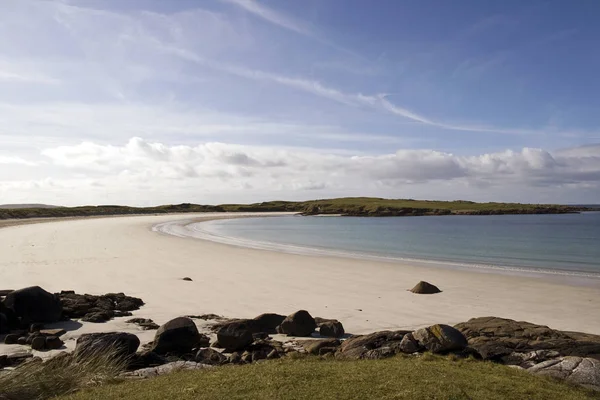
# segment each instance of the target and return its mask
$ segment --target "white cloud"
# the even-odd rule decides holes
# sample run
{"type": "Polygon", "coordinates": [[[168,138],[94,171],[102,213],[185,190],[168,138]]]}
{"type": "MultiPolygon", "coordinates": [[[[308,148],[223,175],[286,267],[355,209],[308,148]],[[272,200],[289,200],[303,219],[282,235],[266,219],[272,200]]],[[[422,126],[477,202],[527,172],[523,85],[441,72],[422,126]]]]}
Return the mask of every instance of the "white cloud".
{"type": "Polygon", "coordinates": [[[29,161],[26,160],[20,157],[14,156],[4,156],[0,155],[0,164],[11,164],[29,166],[36,166],[37,164],[33,162],[29,161]]]}

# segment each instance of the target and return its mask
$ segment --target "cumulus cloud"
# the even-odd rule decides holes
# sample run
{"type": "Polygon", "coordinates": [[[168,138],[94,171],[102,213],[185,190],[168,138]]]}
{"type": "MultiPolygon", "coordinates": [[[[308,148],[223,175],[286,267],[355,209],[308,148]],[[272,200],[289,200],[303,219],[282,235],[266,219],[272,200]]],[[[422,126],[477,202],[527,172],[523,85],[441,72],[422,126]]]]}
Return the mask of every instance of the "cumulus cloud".
{"type": "Polygon", "coordinates": [[[456,181],[502,185],[507,183],[546,186],[581,183],[599,184],[600,180],[600,156],[580,156],[577,149],[567,150],[553,154],[541,149],[524,148],[520,151],[509,151],[469,156],[462,156],[431,150],[400,150],[390,154],[367,156],[350,156],[295,150],[213,143],[207,143],[196,146],[169,146],[164,144],[148,142],[140,138],[133,138],[123,146],[103,145],[90,142],[47,149],[42,152],[53,164],[82,171],[100,172],[107,176],[126,175],[131,179],[178,179],[199,178],[243,181],[253,187],[268,188],[274,184],[284,184],[293,190],[321,190],[333,185],[341,188],[374,181],[388,185],[419,183],[435,181],[456,181]]]}

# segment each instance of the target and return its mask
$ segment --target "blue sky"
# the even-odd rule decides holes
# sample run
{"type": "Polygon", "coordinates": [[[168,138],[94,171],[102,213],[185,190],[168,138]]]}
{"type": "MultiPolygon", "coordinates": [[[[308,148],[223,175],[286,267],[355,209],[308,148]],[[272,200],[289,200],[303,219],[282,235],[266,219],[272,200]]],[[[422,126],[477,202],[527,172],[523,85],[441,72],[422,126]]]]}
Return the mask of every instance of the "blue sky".
{"type": "Polygon", "coordinates": [[[216,0],[40,1],[10,0],[0,3],[0,149],[0,203],[36,201],[63,204],[198,202],[249,201],[355,195],[396,197],[547,202],[597,202],[600,192],[600,79],[600,28],[597,23],[600,7],[597,1],[371,1],[314,0],[290,1],[216,0]]]}

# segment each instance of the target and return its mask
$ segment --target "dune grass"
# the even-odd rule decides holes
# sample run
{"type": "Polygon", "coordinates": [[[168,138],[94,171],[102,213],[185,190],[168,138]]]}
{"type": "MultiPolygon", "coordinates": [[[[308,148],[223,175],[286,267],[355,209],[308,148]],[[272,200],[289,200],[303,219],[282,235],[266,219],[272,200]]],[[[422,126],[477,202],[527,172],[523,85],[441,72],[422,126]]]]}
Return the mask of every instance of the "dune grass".
{"type": "Polygon", "coordinates": [[[43,400],[73,393],[83,388],[107,383],[116,380],[121,372],[125,370],[128,361],[110,351],[89,353],[76,360],[70,356],[57,357],[47,362],[28,362],[10,372],[6,371],[0,372],[0,400],[43,400]]]}
{"type": "Polygon", "coordinates": [[[229,366],[197,371],[183,371],[153,379],[131,381],[89,389],[63,398],[63,400],[130,399],[150,400],[169,399],[187,400],[198,399],[292,399],[297,400],[344,399],[418,399],[471,400],[517,399],[542,400],[550,399],[573,400],[599,398],[593,392],[549,379],[533,376],[525,372],[490,363],[471,360],[458,360],[447,357],[427,355],[418,358],[403,356],[385,360],[338,361],[308,357],[294,360],[286,359],[243,366],[229,366]]]}

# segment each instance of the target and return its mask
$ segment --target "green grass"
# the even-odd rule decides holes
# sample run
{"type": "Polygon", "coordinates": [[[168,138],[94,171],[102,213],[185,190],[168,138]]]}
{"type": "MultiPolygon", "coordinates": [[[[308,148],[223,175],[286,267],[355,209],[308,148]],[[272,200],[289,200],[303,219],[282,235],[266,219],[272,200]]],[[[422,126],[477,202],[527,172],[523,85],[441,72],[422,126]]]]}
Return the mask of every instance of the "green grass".
{"type": "Polygon", "coordinates": [[[429,399],[462,400],[527,399],[531,400],[554,399],[568,400],[597,398],[593,392],[548,379],[530,375],[525,372],[490,363],[471,360],[454,360],[450,358],[427,355],[419,358],[400,356],[385,360],[340,361],[305,358],[294,360],[287,359],[242,366],[225,366],[210,370],[184,371],[153,379],[130,381],[87,389],[62,400],[123,399],[157,400],[162,399],[292,399],[296,400],[343,399],[429,399]]]}
{"type": "Polygon", "coordinates": [[[370,198],[360,197],[319,200],[300,202],[274,201],[250,204],[199,205],[186,203],[175,205],[168,205],[153,207],[134,207],[110,205],[73,207],[11,209],[0,209],[0,220],[9,219],[73,217],[139,214],[193,213],[212,212],[300,212],[308,214],[336,214],[370,216],[438,215],[459,214],[512,214],[535,213],[554,213],[573,212],[581,209],[562,205],[539,204],[501,203],[478,203],[467,201],[432,201],[422,200],[370,198]]]}

